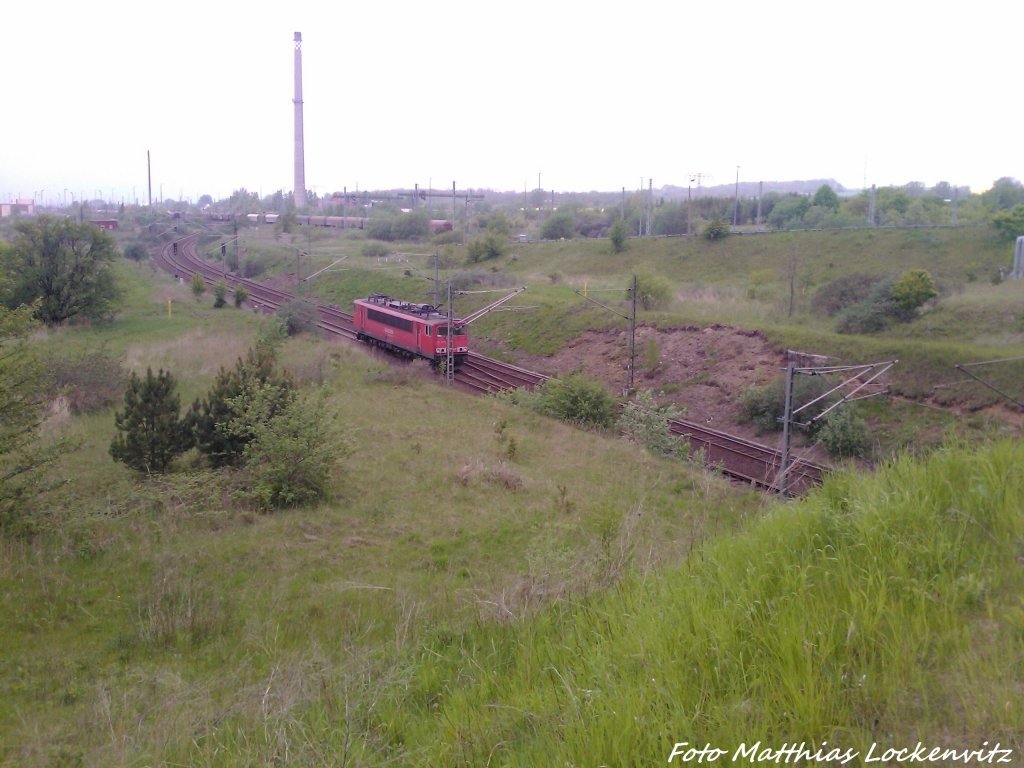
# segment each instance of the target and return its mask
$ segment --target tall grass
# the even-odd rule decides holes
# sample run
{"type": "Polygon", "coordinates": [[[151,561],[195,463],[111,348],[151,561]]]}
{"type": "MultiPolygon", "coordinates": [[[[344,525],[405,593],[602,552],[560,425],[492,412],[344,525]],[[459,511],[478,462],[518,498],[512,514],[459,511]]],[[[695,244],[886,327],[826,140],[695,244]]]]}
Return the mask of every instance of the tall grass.
{"type": "Polygon", "coordinates": [[[1024,749],[1024,705],[1018,691],[1024,682],[1024,615],[1019,596],[1024,579],[1018,562],[1024,540],[1024,445],[1004,441],[976,453],[953,447],[921,461],[899,460],[874,477],[839,475],[806,501],[779,509],[738,537],[709,543],[681,568],[628,581],[607,594],[556,607],[512,626],[483,625],[424,644],[410,659],[405,676],[388,690],[374,723],[385,751],[412,765],[650,765],[665,761],[675,742],[708,743],[733,751],[740,743],[827,742],[865,752],[872,742],[911,747],[919,740],[939,746],[976,748],[986,741],[1024,749]]]}

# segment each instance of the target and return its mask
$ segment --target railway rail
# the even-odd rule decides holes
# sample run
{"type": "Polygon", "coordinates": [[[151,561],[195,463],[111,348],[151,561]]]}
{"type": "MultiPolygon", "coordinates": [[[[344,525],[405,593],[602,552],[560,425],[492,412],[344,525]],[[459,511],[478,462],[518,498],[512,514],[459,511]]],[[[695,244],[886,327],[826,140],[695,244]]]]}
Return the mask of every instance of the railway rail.
{"type": "MultiPolygon", "coordinates": [[[[781,483],[781,453],[773,448],[709,428],[701,424],[685,420],[669,420],[669,431],[688,440],[691,452],[701,452],[705,462],[728,476],[777,492],[781,483]]],[[[197,254],[198,235],[189,235],[160,248],[156,260],[159,265],[180,278],[189,278],[198,271],[206,281],[223,281],[231,292],[241,284],[249,291],[249,305],[262,312],[273,312],[295,297],[292,293],[269,287],[257,281],[232,275],[205,262],[197,254]]],[[[456,382],[473,392],[490,393],[521,387],[531,389],[550,378],[545,375],[471,352],[455,374],[456,382]]],[[[829,468],[797,457],[787,472],[786,490],[791,495],[798,495],[819,484],[829,468]]],[[[334,305],[317,303],[319,328],[334,336],[355,340],[357,335],[352,323],[352,315],[334,305]]]]}

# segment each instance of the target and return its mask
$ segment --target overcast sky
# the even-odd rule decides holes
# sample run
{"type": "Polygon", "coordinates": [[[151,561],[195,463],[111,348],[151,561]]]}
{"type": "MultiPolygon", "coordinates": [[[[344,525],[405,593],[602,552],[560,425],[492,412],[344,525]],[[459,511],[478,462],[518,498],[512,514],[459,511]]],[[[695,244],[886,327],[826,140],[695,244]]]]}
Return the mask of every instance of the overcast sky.
{"type": "Polygon", "coordinates": [[[1024,6],[1016,2],[770,0],[473,2],[378,0],[339,2],[53,2],[7,2],[0,17],[3,117],[0,121],[0,199],[21,197],[146,199],[146,152],[152,152],[153,197],[224,197],[240,187],[265,194],[293,187],[293,33],[302,32],[306,183],[315,192],[403,187],[533,189],[564,191],[635,189],[647,181],[684,186],[698,172],[709,185],[743,181],[832,178],[847,187],[945,181],[981,191],[1002,175],[1024,180],[1019,79],[1024,6]]]}

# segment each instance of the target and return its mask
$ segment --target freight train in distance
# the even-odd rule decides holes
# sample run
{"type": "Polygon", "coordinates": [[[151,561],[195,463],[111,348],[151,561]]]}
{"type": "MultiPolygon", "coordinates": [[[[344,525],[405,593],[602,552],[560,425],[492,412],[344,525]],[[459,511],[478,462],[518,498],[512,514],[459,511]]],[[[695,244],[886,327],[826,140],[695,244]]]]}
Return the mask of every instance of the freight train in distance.
{"type": "Polygon", "coordinates": [[[465,322],[459,318],[451,320],[432,305],[407,302],[392,298],[383,294],[374,294],[365,298],[355,299],[353,303],[353,324],[357,332],[357,339],[406,357],[423,357],[438,365],[447,359],[449,339],[449,322],[451,322],[451,343],[456,368],[460,367],[469,351],[465,322]]]}
{"type": "MultiPolygon", "coordinates": [[[[368,219],[364,217],[312,215],[298,214],[294,217],[296,223],[306,225],[336,228],[359,229],[366,229],[368,225],[368,219]]],[[[252,223],[262,223],[273,224],[277,222],[280,215],[276,213],[247,214],[247,220],[252,223]]],[[[454,228],[449,220],[429,220],[430,234],[450,231],[454,228]]]]}

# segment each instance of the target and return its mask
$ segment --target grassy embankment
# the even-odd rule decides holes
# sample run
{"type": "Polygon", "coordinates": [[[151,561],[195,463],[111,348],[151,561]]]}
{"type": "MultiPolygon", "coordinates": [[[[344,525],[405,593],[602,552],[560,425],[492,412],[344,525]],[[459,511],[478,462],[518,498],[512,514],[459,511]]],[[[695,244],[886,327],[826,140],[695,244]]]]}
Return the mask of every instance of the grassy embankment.
{"type": "MultiPolygon", "coordinates": [[[[711,534],[730,530],[774,503],[687,464],[654,459],[613,437],[586,434],[496,402],[446,391],[414,368],[395,369],[353,347],[300,338],[284,345],[283,364],[310,386],[323,382],[331,389],[327,410],[341,420],[355,451],[332,479],[332,498],[314,508],[255,517],[229,497],[223,477],[183,460],[169,476],[144,478],[111,461],[106,451],[113,433],[113,410],[62,419],[82,445],[50,470],[58,487],[29,510],[38,536],[0,539],[0,756],[9,765],[86,765],[316,763],[316,754],[334,747],[310,718],[327,706],[332,731],[338,718],[371,719],[378,695],[400,673],[409,649],[447,632],[462,632],[479,622],[518,621],[543,606],[613,584],[625,572],[678,561],[711,534]]],[[[209,388],[218,367],[246,351],[258,320],[235,309],[214,310],[166,277],[150,283],[147,267],[117,265],[127,287],[125,311],[114,323],[40,334],[34,342],[53,357],[104,344],[136,369],[164,367],[176,374],[185,403],[209,388]],[[166,297],[176,298],[173,319],[166,318],[166,297]]]]}
{"type": "Polygon", "coordinates": [[[1024,744],[1024,609],[1020,560],[1024,545],[1024,443],[1005,441],[975,452],[956,448],[935,453],[922,462],[900,460],[874,477],[840,476],[804,501],[775,510],[735,537],[721,537],[701,548],[681,567],[627,580],[602,595],[553,608],[513,626],[481,625],[466,633],[441,636],[412,655],[405,676],[385,692],[369,732],[381,734],[398,764],[457,765],[649,765],[665,761],[676,741],[734,750],[761,740],[766,747],[805,741],[815,750],[822,742],[859,751],[861,765],[870,745],[912,749],[918,740],[931,747],[975,749],[1000,742],[1019,761],[1024,744]]]}

